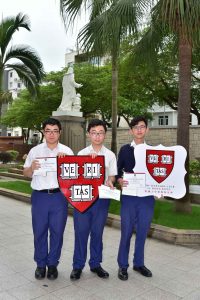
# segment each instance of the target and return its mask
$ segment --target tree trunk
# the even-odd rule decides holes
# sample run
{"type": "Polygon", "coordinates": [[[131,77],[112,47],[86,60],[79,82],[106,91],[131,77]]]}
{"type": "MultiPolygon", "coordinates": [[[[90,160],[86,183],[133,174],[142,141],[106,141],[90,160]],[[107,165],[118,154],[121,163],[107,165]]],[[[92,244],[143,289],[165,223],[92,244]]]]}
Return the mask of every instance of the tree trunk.
{"type": "Polygon", "coordinates": [[[117,60],[117,56],[116,58],[114,54],[112,57],[112,138],[111,145],[111,149],[117,156],[117,105],[117,100],[118,82],[118,73],[117,60]]]}
{"type": "Polygon", "coordinates": [[[177,144],[182,146],[186,149],[187,153],[186,163],[185,166],[187,173],[185,176],[186,194],[182,199],[176,200],[175,211],[189,213],[191,212],[191,205],[189,191],[189,125],[190,119],[191,97],[191,73],[192,51],[192,47],[188,40],[180,33],[179,50],[179,86],[178,109],[178,115],[177,138],[177,144]]]}
{"type": "MultiPolygon", "coordinates": [[[[3,114],[2,111],[3,95],[3,68],[0,68],[0,119],[3,114]]],[[[7,134],[7,127],[5,125],[1,125],[0,123],[1,133],[1,135],[4,136],[8,135],[7,134]]]]}

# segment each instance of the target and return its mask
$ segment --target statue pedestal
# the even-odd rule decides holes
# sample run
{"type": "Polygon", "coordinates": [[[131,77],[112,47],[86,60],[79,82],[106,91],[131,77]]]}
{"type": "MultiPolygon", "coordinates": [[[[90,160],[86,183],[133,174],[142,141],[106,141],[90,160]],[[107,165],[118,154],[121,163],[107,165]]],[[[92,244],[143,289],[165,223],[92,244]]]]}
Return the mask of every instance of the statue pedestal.
{"type": "Polygon", "coordinates": [[[56,110],[58,111],[53,111],[52,115],[53,117],[62,116],[69,116],[78,117],[82,117],[83,115],[83,113],[79,111],[66,111],[56,110]]]}
{"type": "Polygon", "coordinates": [[[60,142],[65,145],[70,147],[73,151],[75,155],[77,152],[86,147],[86,128],[85,130],[86,124],[85,120],[82,116],[76,115],[80,113],[83,114],[80,112],[68,112],[71,114],[67,116],[66,112],[61,111],[63,112],[55,111],[57,112],[53,112],[52,116],[60,121],[62,128],[61,136],[60,138],[60,142]],[[75,113],[72,116],[71,113],[75,113]]]}

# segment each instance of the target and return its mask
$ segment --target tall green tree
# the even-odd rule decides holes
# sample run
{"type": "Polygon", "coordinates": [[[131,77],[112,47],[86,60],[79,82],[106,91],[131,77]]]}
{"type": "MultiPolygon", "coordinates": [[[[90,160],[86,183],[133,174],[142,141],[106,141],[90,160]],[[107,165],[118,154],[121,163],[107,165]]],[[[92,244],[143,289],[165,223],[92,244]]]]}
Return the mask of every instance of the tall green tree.
{"type": "Polygon", "coordinates": [[[185,197],[176,201],[176,210],[187,212],[191,211],[189,191],[189,127],[191,103],[191,85],[192,79],[191,75],[192,61],[192,52],[200,43],[200,29],[199,25],[200,15],[200,1],[196,0],[158,0],[151,11],[151,22],[150,27],[139,44],[138,53],[148,56],[156,65],[156,55],[169,36],[174,39],[174,44],[176,47],[178,55],[179,67],[179,72],[178,76],[179,80],[178,87],[178,117],[177,140],[177,144],[181,145],[186,149],[188,154],[187,156],[186,165],[187,173],[185,178],[186,188],[187,191],[185,197]]]}
{"type": "Polygon", "coordinates": [[[0,110],[2,103],[5,99],[3,91],[3,78],[4,70],[10,69],[14,69],[17,73],[19,77],[23,82],[33,96],[37,96],[38,92],[39,81],[40,82],[44,75],[43,64],[35,50],[30,47],[26,45],[13,45],[9,47],[10,42],[11,43],[14,33],[22,28],[30,31],[30,26],[28,16],[20,13],[15,17],[10,17],[3,19],[0,23],[0,110]],[[11,61],[12,59],[16,59],[12,62],[11,61]]]}
{"type": "MultiPolygon", "coordinates": [[[[45,78],[45,85],[40,86],[40,92],[37,98],[32,101],[30,93],[26,89],[21,92],[19,98],[15,99],[10,106],[9,110],[5,114],[1,119],[2,124],[6,125],[10,127],[21,127],[23,132],[25,132],[24,128],[41,131],[41,125],[44,119],[46,119],[52,115],[52,111],[56,110],[60,104],[62,97],[62,79],[64,71],[57,72],[52,72],[48,74],[45,78]]],[[[28,137],[27,133],[25,137],[26,142],[28,142],[29,135],[28,137]]],[[[29,133],[29,130],[26,132],[29,133]]]]}
{"type": "Polygon", "coordinates": [[[128,32],[136,32],[138,23],[140,18],[140,14],[143,6],[148,4],[148,0],[139,0],[141,1],[131,0],[122,1],[120,0],[102,0],[94,1],[84,0],[80,1],[74,0],[60,0],[61,12],[64,20],[68,26],[73,23],[78,14],[84,5],[90,15],[88,24],[81,30],[78,36],[78,42],[84,51],[87,51],[90,55],[97,56],[103,56],[108,55],[111,57],[112,69],[112,136],[111,149],[117,154],[117,111],[118,103],[117,105],[118,87],[118,68],[120,48],[121,41],[122,41],[128,32]]]}

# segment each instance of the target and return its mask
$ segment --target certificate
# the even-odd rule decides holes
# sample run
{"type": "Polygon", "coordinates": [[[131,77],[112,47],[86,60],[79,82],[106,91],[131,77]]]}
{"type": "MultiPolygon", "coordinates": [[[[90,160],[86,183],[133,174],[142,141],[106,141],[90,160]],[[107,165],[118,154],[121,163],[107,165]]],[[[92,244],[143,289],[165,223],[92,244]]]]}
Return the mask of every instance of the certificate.
{"type": "Polygon", "coordinates": [[[36,176],[40,175],[41,176],[46,176],[47,174],[47,172],[57,172],[57,158],[55,157],[46,157],[42,158],[36,158],[36,159],[39,163],[40,164],[40,168],[36,170],[34,170],[33,175],[36,176]]]}
{"type": "Polygon", "coordinates": [[[145,188],[145,181],[146,177],[145,173],[128,173],[124,172],[124,175],[123,180],[127,181],[127,186],[125,187],[123,187],[122,194],[127,195],[137,196],[139,192],[145,188]]]}
{"type": "Polygon", "coordinates": [[[120,201],[120,194],[121,194],[119,190],[115,189],[111,189],[110,187],[103,185],[102,185],[98,187],[99,193],[99,198],[112,199],[119,201],[120,201]]]}

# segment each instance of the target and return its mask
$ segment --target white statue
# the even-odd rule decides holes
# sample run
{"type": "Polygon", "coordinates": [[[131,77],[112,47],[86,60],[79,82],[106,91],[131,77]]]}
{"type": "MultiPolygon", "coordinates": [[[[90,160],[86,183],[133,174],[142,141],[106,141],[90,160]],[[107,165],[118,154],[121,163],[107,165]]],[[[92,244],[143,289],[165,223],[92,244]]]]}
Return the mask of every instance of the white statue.
{"type": "Polygon", "coordinates": [[[66,74],[64,74],[64,75],[62,83],[63,91],[62,100],[58,110],[65,111],[72,111],[73,102],[74,104],[76,101],[76,89],[74,88],[78,88],[82,87],[82,84],[79,84],[75,82],[74,75],[73,67],[69,67],[69,68],[66,74]]]}
{"type": "Polygon", "coordinates": [[[75,101],[73,103],[72,110],[78,112],[80,111],[81,107],[81,96],[78,92],[76,95],[75,101]]]}

